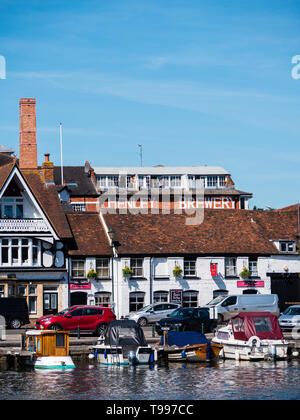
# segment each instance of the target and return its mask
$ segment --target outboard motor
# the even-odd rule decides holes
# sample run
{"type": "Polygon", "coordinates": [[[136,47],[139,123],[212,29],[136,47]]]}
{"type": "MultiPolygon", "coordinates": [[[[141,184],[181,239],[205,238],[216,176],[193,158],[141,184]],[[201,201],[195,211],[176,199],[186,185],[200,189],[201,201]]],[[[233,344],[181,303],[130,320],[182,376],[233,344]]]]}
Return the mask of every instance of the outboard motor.
{"type": "Polygon", "coordinates": [[[139,363],[138,359],[136,355],[136,352],[132,350],[131,349],[128,353],[128,361],[130,365],[137,365],[139,363]]]}

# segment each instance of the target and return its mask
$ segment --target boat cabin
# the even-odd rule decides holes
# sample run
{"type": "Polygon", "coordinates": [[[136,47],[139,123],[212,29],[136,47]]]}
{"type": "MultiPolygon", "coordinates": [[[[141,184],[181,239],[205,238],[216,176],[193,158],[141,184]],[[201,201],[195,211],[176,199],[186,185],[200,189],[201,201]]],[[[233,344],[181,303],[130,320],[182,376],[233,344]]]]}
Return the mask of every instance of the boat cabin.
{"type": "Polygon", "coordinates": [[[47,330],[39,331],[33,330],[35,331],[28,331],[24,334],[23,339],[23,349],[29,351],[34,352],[37,357],[48,357],[53,356],[58,357],[69,356],[69,332],[63,331],[55,331],[47,330]]]}
{"type": "Polygon", "coordinates": [[[233,335],[236,340],[248,341],[251,337],[255,336],[262,340],[266,339],[273,340],[283,340],[284,338],[281,330],[276,316],[268,312],[243,312],[232,318],[230,322],[232,329],[233,335]]]}

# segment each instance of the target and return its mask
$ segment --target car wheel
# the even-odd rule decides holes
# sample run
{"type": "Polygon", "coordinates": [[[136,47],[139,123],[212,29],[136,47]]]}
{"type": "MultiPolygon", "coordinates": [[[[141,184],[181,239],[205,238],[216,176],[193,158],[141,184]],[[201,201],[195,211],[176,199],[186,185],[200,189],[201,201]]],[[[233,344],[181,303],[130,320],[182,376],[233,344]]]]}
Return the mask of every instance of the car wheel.
{"type": "Polygon", "coordinates": [[[51,325],[48,329],[50,330],[57,331],[61,331],[64,329],[58,324],[55,324],[51,325]]]}
{"type": "Polygon", "coordinates": [[[138,320],[138,324],[142,327],[146,326],[147,325],[147,321],[146,318],[141,318],[138,320]]]}
{"type": "Polygon", "coordinates": [[[107,329],[107,324],[99,324],[96,329],[95,335],[96,334],[99,338],[101,335],[105,335],[105,333],[107,329]]]}
{"type": "Polygon", "coordinates": [[[20,329],[22,325],[21,321],[20,320],[16,318],[17,319],[12,319],[10,322],[10,327],[13,329],[20,329]]]}

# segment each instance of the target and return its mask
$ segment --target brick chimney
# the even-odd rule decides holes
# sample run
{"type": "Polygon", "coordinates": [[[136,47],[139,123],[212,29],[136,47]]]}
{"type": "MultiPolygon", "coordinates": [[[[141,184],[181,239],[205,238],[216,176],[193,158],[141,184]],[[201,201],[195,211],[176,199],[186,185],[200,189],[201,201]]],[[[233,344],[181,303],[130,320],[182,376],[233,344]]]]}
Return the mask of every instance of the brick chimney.
{"type": "Polygon", "coordinates": [[[37,168],[37,148],[36,125],[36,100],[33,98],[21,98],[19,104],[20,131],[19,144],[19,165],[21,169],[30,168],[37,168]]]}
{"type": "Polygon", "coordinates": [[[45,155],[44,153],[45,159],[45,160],[42,165],[42,169],[44,176],[45,181],[48,182],[54,182],[54,167],[53,162],[51,162],[49,158],[51,154],[47,153],[45,155]]]}

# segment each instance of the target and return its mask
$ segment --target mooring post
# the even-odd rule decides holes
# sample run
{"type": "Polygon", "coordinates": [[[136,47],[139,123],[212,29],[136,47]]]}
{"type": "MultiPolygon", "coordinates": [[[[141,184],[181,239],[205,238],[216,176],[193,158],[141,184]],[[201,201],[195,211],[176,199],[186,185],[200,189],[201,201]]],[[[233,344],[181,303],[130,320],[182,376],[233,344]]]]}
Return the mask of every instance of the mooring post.
{"type": "Polygon", "coordinates": [[[77,331],[77,339],[80,339],[80,326],[78,326],[77,331]]]}

